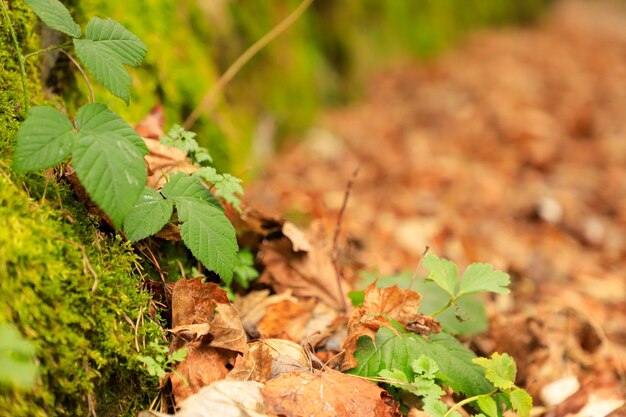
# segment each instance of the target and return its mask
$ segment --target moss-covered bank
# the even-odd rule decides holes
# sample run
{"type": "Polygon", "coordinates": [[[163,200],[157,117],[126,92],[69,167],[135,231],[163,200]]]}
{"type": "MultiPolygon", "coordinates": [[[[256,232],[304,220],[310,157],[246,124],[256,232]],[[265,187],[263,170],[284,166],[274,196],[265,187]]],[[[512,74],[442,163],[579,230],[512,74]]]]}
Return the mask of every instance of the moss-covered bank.
{"type": "MultiPolygon", "coordinates": [[[[35,388],[26,391],[0,387],[0,416],[66,416],[89,415],[90,402],[99,416],[133,415],[138,408],[147,407],[150,395],[154,395],[156,382],[149,378],[135,359],[137,346],[143,349],[144,341],[162,337],[159,327],[146,316],[149,298],[141,289],[141,277],[136,271],[136,258],[128,244],[101,232],[91,222],[83,207],[75,203],[73,195],[62,185],[53,180],[47,181],[42,174],[19,176],[9,169],[16,130],[24,115],[18,62],[3,19],[0,29],[0,220],[0,323],[13,323],[35,346],[39,372],[35,388]],[[143,317],[135,331],[138,315],[143,317]],[[92,291],[96,275],[98,280],[97,287],[92,291]]],[[[36,31],[36,20],[21,1],[10,1],[10,14],[21,46],[27,51],[37,49],[39,41],[36,31]]],[[[36,65],[31,61],[27,68],[31,101],[40,102],[41,98],[36,65]]]]}

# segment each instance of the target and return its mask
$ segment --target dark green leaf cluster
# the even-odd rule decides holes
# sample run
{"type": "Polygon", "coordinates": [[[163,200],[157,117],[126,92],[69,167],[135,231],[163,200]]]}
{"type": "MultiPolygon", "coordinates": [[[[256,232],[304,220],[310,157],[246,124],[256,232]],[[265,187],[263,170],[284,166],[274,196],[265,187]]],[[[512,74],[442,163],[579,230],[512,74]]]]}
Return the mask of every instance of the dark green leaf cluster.
{"type": "Polygon", "coordinates": [[[74,21],[65,6],[57,0],[26,0],[27,4],[32,8],[39,18],[51,28],[62,32],[72,37],[77,56],[93,76],[105,86],[110,92],[128,103],[130,99],[129,88],[132,82],[131,78],[124,66],[137,66],[142,63],[146,53],[146,47],[141,40],[114,20],[95,17],[88,23],[85,32],[85,37],[81,39],[82,33],[80,28],[74,21]]]}
{"type": "Polygon", "coordinates": [[[138,241],[154,234],[161,230],[170,219],[175,206],[178,215],[181,237],[194,256],[208,269],[217,273],[227,284],[231,282],[234,268],[237,264],[237,245],[235,229],[225,215],[220,204],[208,189],[196,177],[181,173],[173,173],[160,192],[146,186],[124,223],[124,230],[131,241],[138,241]]]}
{"type": "Polygon", "coordinates": [[[18,130],[16,149],[12,168],[19,171],[26,171],[42,169],[57,165],[65,160],[71,155],[74,171],[93,201],[99,205],[111,219],[115,226],[119,227],[132,209],[146,182],[146,169],[143,157],[148,151],[143,141],[136,131],[103,104],[95,103],[85,105],[79,109],[73,125],[66,115],[50,106],[39,106],[31,108],[25,121],[18,130]]]}

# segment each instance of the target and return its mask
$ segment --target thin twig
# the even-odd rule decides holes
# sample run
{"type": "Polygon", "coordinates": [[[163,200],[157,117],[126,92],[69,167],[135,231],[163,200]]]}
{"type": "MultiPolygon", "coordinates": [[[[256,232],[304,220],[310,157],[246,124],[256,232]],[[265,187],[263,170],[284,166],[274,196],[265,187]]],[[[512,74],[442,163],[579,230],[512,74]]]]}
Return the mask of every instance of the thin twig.
{"type": "Polygon", "coordinates": [[[60,49],[73,45],[70,41],[65,43],[60,45],[57,45],[42,49],[26,54],[23,58],[25,63],[29,58],[30,58],[34,56],[60,49]]]}
{"type": "Polygon", "coordinates": [[[354,181],[359,171],[360,167],[357,167],[348,182],[338,217],[336,227],[334,232],[331,256],[332,263],[335,270],[337,284],[342,304],[342,308],[344,312],[347,312],[348,307],[344,296],[342,280],[343,281],[342,274],[338,262],[338,241],[343,217],[354,181]]]}
{"type": "Polygon", "coordinates": [[[428,252],[429,250],[429,246],[426,246],[425,249],[421,255],[415,270],[413,274],[410,282],[407,288],[407,291],[405,291],[404,296],[402,303],[402,307],[403,306],[408,294],[408,290],[412,290],[411,289],[417,277],[419,270],[421,267],[424,258],[428,252]]]}
{"type": "Polygon", "coordinates": [[[136,322],[134,326],[134,339],[137,352],[140,352],[140,350],[138,338],[138,330],[140,322],[141,317],[142,319],[143,306],[141,306],[138,315],[136,322]]]}
{"type": "Polygon", "coordinates": [[[90,95],[91,103],[95,103],[95,97],[93,89],[88,77],[87,76],[84,70],[80,64],[67,52],[62,49],[59,51],[64,54],[76,67],[82,76],[85,81],[89,91],[90,95]]]}
{"type": "Polygon", "coordinates": [[[204,96],[199,104],[183,123],[183,127],[187,130],[191,128],[203,112],[210,112],[215,105],[218,97],[224,88],[234,77],[258,52],[275,39],[294,23],[315,0],[303,0],[301,4],[289,15],[276,26],[246,50],[222,75],[213,86],[204,96]]]}

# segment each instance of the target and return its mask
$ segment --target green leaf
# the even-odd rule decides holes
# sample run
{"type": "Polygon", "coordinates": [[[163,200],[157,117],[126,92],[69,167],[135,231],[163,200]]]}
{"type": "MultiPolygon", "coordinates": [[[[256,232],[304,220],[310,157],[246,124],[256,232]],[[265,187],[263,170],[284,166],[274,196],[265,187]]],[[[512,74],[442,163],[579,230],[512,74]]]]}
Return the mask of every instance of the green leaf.
{"type": "MultiPolygon", "coordinates": [[[[433,417],[444,417],[448,410],[448,408],[445,403],[433,397],[428,397],[424,399],[424,405],[423,410],[429,415],[433,417]]],[[[448,417],[461,417],[460,413],[455,411],[450,413],[448,417]]]]}
{"type": "Polygon", "coordinates": [[[86,27],[86,38],[108,48],[122,64],[133,66],[138,66],[143,62],[147,49],[144,43],[138,37],[114,20],[110,19],[102,19],[97,17],[93,17],[86,27]]]}
{"type": "Polygon", "coordinates": [[[494,270],[490,264],[480,263],[475,263],[468,266],[461,279],[457,296],[459,297],[463,295],[479,293],[480,292],[491,292],[503,294],[507,294],[511,292],[507,287],[510,283],[510,278],[508,274],[498,270],[494,270]]]}
{"type": "Polygon", "coordinates": [[[168,133],[160,138],[161,143],[168,146],[175,147],[186,153],[193,164],[200,165],[212,162],[212,158],[205,148],[201,147],[195,138],[196,137],[196,133],[186,130],[179,125],[173,125],[168,132],[168,133]]]}
{"type": "Polygon", "coordinates": [[[86,30],[86,39],[74,39],[74,44],[77,56],[95,78],[99,81],[113,94],[121,98],[128,104],[130,98],[129,88],[131,83],[131,78],[123,65],[137,66],[142,62],[146,52],[146,47],[137,37],[114,20],[94,17],[88,24],[86,30]]]}
{"type": "Polygon", "coordinates": [[[174,199],[180,197],[188,197],[198,199],[212,205],[218,209],[223,210],[222,206],[212,193],[200,182],[198,178],[179,172],[175,172],[170,177],[168,181],[162,188],[162,192],[165,197],[169,199],[174,199]]]}
{"type": "Polygon", "coordinates": [[[179,219],[183,222],[180,228],[182,240],[196,258],[208,269],[217,273],[227,284],[231,283],[234,268],[237,263],[237,255],[238,247],[234,228],[222,211],[202,200],[190,197],[174,197],[179,219]]]}
{"type": "Polygon", "coordinates": [[[124,67],[111,50],[105,46],[88,39],[74,39],[73,41],[77,56],[93,76],[101,83],[114,95],[120,98],[129,104],[130,100],[130,95],[129,88],[132,83],[132,79],[124,67]]]}
{"type": "Polygon", "coordinates": [[[101,103],[92,103],[83,106],[78,110],[75,120],[76,128],[82,133],[114,133],[132,142],[143,155],[147,155],[149,151],[144,141],[134,128],[112,111],[105,105],[101,103]]]}
{"type": "Polygon", "coordinates": [[[37,366],[34,361],[35,350],[32,344],[20,334],[14,326],[6,324],[0,324],[0,370],[0,385],[14,386],[20,388],[28,388],[34,385],[37,374],[37,366]]]}
{"type": "Polygon", "coordinates": [[[230,204],[236,209],[240,211],[241,200],[240,197],[244,192],[242,185],[241,186],[242,180],[227,173],[222,174],[218,174],[214,167],[204,167],[194,173],[194,175],[200,178],[213,186],[215,194],[230,204]]]}
{"type": "Polygon", "coordinates": [[[124,221],[123,227],[129,241],[138,241],[159,232],[171,218],[173,211],[173,205],[171,201],[166,200],[156,191],[150,187],[146,187],[135,204],[132,210],[127,216],[124,221]]]}
{"type": "Polygon", "coordinates": [[[189,348],[186,347],[179,349],[171,354],[168,361],[170,363],[181,362],[187,357],[188,353],[188,349],[189,348]]]}
{"type": "Polygon", "coordinates": [[[456,288],[458,277],[457,266],[452,262],[445,259],[441,259],[434,255],[428,254],[423,261],[423,265],[429,272],[427,279],[432,280],[452,297],[456,296],[456,288]]]}
{"type": "Polygon", "coordinates": [[[521,389],[514,389],[510,394],[510,398],[511,404],[514,410],[518,413],[519,417],[529,417],[532,409],[532,397],[525,390],[521,389]]]}
{"type": "Polygon", "coordinates": [[[254,263],[254,259],[252,253],[248,250],[240,250],[237,257],[238,259],[238,263],[235,267],[233,272],[235,281],[241,285],[242,287],[247,289],[252,281],[259,277],[259,272],[253,267],[254,263]]]}
{"type": "Polygon", "coordinates": [[[429,357],[425,355],[421,355],[418,359],[412,361],[411,366],[413,370],[416,374],[421,375],[425,378],[431,379],[434,378],[439,369],[436,361],[429,357]]]}
{"type": "Polygon", "coordinates": [[[379,372],[379,376],[386,379],[403,382],[403,383],[407,383],[409,382],[405,374],[405,373],[400,370],[396,369],[384,369],[379,372]]]}
{"type": "Polygon", "coordinates": [[[71,148],[76,139],[76,133],[68,117],[58,110],[50,106],[36,106],[29,110],[27,117],[18,130],[16,148],[13,163],[13,168],[18,171],[25,171],[43,169],[59,164],[69,156],[71,148]]]}
{"type": "Polygon", "coordinates": [[[484,377],[484,371],[471,361],[476,356],[453,337],[444,333],[432,335],[430,340],[414,334],[406,334],[398,335],[388,328],[380,328],[375,337],[375,343],[370,337],[366,336],[359,338],[354,356],[358,362],[358,366],[348,371],[348,373],[363,376],[377,376],[381,370],[394,368],[403,371],[409,379],[413,376],[412,361],[419,359],[420,355],[425,355],[436,360],[439,371],[436,376],[456,392],[462,392],[469,396],[484,394],[493,391],[493,385],[484,377]]]}
{"type": "Polygon", "coordinates": [[[166,376],[167,374],[160,363],[157,362],[153,357],[147,356],[137,355],[137,359],[145,365],[147,371],[150,375],[155,376],[162,378],[166,376]]]}
{"type": "Polygon", "coordinates": [[[57,0],[26,0],[25,2],[46,25],[51,28],[64,33],[72,37],[76,38],[81,36],[81,28],[75,23],[66,7],[62,3],[57,0]]]}
{"type": "Polygon", "coordinates": [[[73,166],[79,179],[91,198],[111,219],[116,228],[120,226],[133,208],[146,183],[146,169],[143,157],[135,145],[123,137],[115,133],[89,133],[80,133],[72,150],[73,160],[73,166]]]}
{"type": "Polygon", "coordinates": [[[516,374],[516,365],[513,359],[507,353],[501,354],[494,352],[490,359],[486,358],[476,358],[471,360],[476,364],[486,369],[486,378],[493,383],[495,387],[504,390],[513,388],[516,374]]]}
{"type": "Polygon", "coordinates": [[[493,398],[488,396],[479,397],[476,402],[478,407],[485,413],[486,413],[487,417],[498,417],[498,408],[496,403],[493,398]]]}

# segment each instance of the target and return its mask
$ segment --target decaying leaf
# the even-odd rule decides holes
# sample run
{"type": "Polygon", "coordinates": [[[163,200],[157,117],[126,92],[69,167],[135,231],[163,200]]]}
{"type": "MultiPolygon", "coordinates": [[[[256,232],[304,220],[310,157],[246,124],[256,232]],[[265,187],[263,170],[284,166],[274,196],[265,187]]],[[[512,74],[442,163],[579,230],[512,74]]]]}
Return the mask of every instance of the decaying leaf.
{"type": "Polygon", "coordinates": [[[344,360],[340,370],[347,370],[355,367],[357,363],[353,356],[359,337],[366,335],[374,339],[376,332],[382,327],[391,327],[390,319],[399,322],[403,327],[416,322],[423,316],[417,312],[420,305],[421,295],[413,291],[401,289],[396,286],[385,288],[376,288],[376,284],[372,283],[365,291],[364,300],[361,306],[353,311],[348,323],[348,336],[343,345],[344,352],[344,360]]]}
{"type": "Polygon", "coordinates": [[[296,297],[314,297],[337,309],[341,309],[344,304],[342,300],[344,295],[340,294],[336,280],[336,275],[330,255],[331,245],[325,234],[321,223],[314,221],[307,236],[311,248],[306,252],[294,252],[292,241],[285,237],[273,240],[267,240],[262,243],[260,250],[260,257],[265,269],[259,281],[268,283],[279,293],[290,289],[296,297]]]}
{"type": "MultiPolygon", "coordinates": [[[[270,417],[265,411],[263,397],[260,390],[262,384],[252,381],[218,381],[204,388],[181,403],[180,408],[174,416],[179,417],[270,417]]],[[[168,417],[171,415],[154,411],[142,411],[138,417],[168,417]]]]}
{"type": "Polygon", "coordinates": [[[347,417],[360,416],[383,417],[400,416],[397,403],[392,399],[391,395],[371,382],[335,371],[331,370],[325,372],[296,372],[284,375],[268,381],[261,390],[268,412],[287,417],[311,416],[320,417],[347,417]]]}
{"type": "Polygon", "coordinates": [[[214,283],[202,283],[202,277],[190,280],[180,280],[175,283],[172,295],[172,322],[175,327],[171,331],[175,336],[170,349],[174,351],[186,346],[189,352],[185,360],[175,366],[175,371],[170,376],[174,398],[179,403],[205,386],[225,378],[239,354],[245,354],[247,347],[247,339],[237,312],[229,302],[226,293],[214,283]]]}
{"type": "Polygon", "coordinates": [[[285,300],[268,307],[265,315],[258,324],[258,330],[261,338],[280,338],[289,340],[300,343],[304,335],[305,325],[309,320],[316,302],[313,298],[305,301],[294,302],[289,300],[285,300]]]}
{"type": "Polygon", "coordinates": [[[264,316],[268,307],[279,302],[286,300],[297,302],[297,299],[291,295],[289,291],[280,294],[270,295],[270,290],[263,290],[261,291],[253,291],[243,296],[237,298],[234,303],[235,309],[238,311],[240,319],[245,330],[251,338],[259,338],[259,333],[257,329],[257,325],[264,316]]]}
{"type": "Polygon", "coordinates": [[[234,368],[228,375],[226,379],[246,381],[251,380],[259,382],[264,382],[270,379],[275,378],[283,374],[310,369],[310,362],[301,346],[291,341],[280,339],[264,339],[249,343],[246,354],[242,357],[238,358],[234,368]]]}

